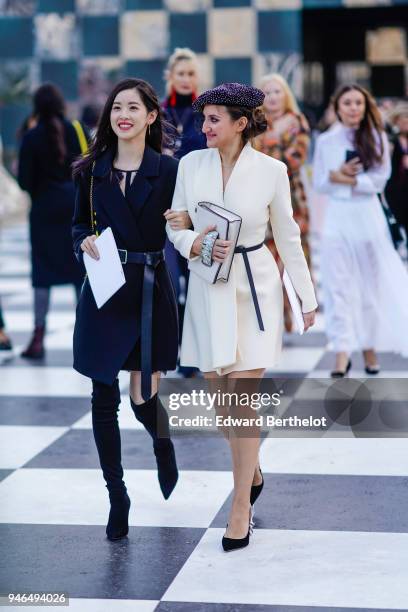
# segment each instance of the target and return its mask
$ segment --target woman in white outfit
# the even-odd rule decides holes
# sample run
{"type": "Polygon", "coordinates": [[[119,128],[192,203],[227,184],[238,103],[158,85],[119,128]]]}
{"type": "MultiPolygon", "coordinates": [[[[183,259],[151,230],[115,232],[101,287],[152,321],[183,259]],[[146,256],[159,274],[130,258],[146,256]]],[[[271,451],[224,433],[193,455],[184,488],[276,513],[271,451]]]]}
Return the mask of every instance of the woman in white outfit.
{"type": "Polygon", "coordinates": [[[339,121],[317,138],[313,170],[314,187],[319,191],[327,194],[329,199],[323,231],[321,250],[321,269],[327,334],[336,354],[335,368],[332,372],[333,377],[343,377],[351,367],[350,355],[352,351],[363,350],[366,373],[373,374],[379,373],[376,351],[395,351],[408,356],[408,275],[392,243],[387,223],[379,199],[391,171],[388,144],[379,112],[371,95],[363,88],[357,85],[341,86],[334,98],[334,108],[339,121]]]}
{"type": "MultiPolygon", "coordinates": [[[[225,84],[203,93],[194,104],[195,110],[202,112],[204,120],[202,130],[206,135],[208,149],[191,152],[180,160],[172,208],[178,211],[187,211],[194,229],[173,230],[167,223],[168,236],[180,253],[188,259],[200,257],[203,239],[211,228],[206,228],[201,234],[194,230],[197,202],[206,201],[221,205],[243,217],[238,245],[251,249],[244,255],[241,250],[235,253],[228,283],[209,284],[196,274],[191,273],[185,313],[180,365],[199,367],[208,379],[261,379],[267,367],[276,366],[280,355],[283,330],[283,300],[281,279],[276,262],[264,242],[268,220],[271,224],[277,248],[302,304],[306,329],[313,324],[317,305],[313,285],[301,245],[299,228],[292,215],[289,181],[285,164],[253,149],[249,140],[267,127],[264,115],[258,107],[263,103],[264,95],[259,89],[233,83],[225,84]],[[249,277],[245,264],[246,256],[250,265],[255,291],[251,291],[249,277]]],[[[255,437],[229,435],[234,473],[234,496],[226,533],[222,543],[225,551],[248,545],[251,504],[260,492],[263,481],[258,462],[259,435],[255,437]]],[[[217,239],[212,250],[212,260],[222,262],[231,247],[231,242],[217,239]]]]}

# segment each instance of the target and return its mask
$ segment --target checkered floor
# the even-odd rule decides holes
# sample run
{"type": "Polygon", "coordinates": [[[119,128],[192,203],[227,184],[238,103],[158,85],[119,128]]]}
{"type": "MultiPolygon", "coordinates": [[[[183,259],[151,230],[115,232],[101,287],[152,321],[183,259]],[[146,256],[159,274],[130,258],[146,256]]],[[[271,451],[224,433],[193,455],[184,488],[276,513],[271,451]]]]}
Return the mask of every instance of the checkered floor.
{"type": "MultiPolygon", "coordinates": [[[[220,549],[233,487],[228,449],[222,438],[191,433],[174,437],[181,478],[171,498],[164,502],[159,490],[150,439],[135,421],[127,400],[127,375],[120,375],[122,398],[120,420],[125,478],[132,501],[129,538],[113,544],[105,538],[108,501],[92,435],[90,412],[90,382],[72,370],[71,337],[74,318],[74,291],[67,287],[53,290],[45,362],[31,365],[17,356],[30,335],[32,322],[28,256],[27,227],[19,224],[2,231],[0,238],[0,290],[7,328],[14,342],[15,355],[0,368],[0,541],[4,549],[0,561],[0,592],[68,592],[71,609],[83,612],[119,611],[202,612],[277,611],[408,610],[408,446],[403,438],[370,439],[349,437],[291,438],[268,436],[261,446],[261,463],[267,484],[256,508],[256,528],[248,548],[228,555],[220,549]]],[[[303,337],[287,336],[280,371],[267,373],[290,381],[283,411],[288,411],[301,401],[296,395],[302,378],[327,378],[334,356],[325,348],[324,321],[320,314],[315,328],[303,337]]],[[[408,377],[408,361],[391,354],[381,354],[382,377],[391,379],[408,377]]],[[[352,376],[363,377],[361,357],[354,355],[352,376]]]]}

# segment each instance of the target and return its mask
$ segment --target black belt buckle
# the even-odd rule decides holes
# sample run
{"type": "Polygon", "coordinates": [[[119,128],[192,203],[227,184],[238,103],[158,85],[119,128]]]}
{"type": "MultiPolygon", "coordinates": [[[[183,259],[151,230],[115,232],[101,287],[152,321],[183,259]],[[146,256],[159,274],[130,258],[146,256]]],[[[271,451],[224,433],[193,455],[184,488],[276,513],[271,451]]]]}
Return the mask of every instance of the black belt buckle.
{"type": "Polygon", "coordinates": [[[128,251],[124,249],[118,249],[118,251],[121,263],[124,264],[126,264],[128,259],[128,251]],[[122,259],[122,252],[124,255],[124,259],[122,259]]]}

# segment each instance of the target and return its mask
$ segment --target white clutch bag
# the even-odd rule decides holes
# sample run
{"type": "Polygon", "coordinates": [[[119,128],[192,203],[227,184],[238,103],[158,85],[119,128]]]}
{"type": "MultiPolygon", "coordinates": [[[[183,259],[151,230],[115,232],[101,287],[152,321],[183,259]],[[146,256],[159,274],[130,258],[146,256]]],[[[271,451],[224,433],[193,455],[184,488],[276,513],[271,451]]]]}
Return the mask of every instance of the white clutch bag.
{"type": "Polygon", "coordinates": [[[304,332],[304,323],[303,316],[299,299],[296,293],[290,278],[285,268],[283,275],[283,283],[287,293],[290,305],[292,310],[297,331],[302,335],[304,332]]]}
{"type": "Polygon", "coordinates": [[[209,202],[199,202],[197,205],[197,213],[194,227],[195,231],[202,232],[206,227],[214,225],[219,235],[219,239],[232,241],[231,248],[227,257],[223,263],[212,261],[210,266],[203,264],[200,257],[194,260],[189,260],[188,265],[189,270],[202,278],[212,285],[218,281],[227,282],[229,277],[231,267],[242,223],[242,218],[233,212],[225,208],[209,202]]]}

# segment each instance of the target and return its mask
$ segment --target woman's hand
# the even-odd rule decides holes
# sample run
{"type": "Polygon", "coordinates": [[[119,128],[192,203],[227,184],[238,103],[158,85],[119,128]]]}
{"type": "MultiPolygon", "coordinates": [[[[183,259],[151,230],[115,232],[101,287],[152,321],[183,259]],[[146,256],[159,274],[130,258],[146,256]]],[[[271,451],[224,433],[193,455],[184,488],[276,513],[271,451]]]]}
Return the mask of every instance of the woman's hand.
{"type": "Polygon", "coordinates": [[[358,183],[357,182],[356,178],[342,173],[341,171],[330,171],[329,176],[329,178],[330,182],[340,184],[344,184],[354,186],[358,183]]]}
{"type": "Polygon", "coordinates": [[[304,329],[305,332],[312,326],[314,325],[315,321],[316,310],[314,310],[307,313],[303,313],[304,329]]]}
{"type": "Polygon", "coordinates": [[[341,173],[351,177],[353,177],[357,174],[363,171],[363,166],[361,162],[359,157],[356,157],[347,162],[344,162],[339,169],[341,173]]]}
{"type": "Polygon", "coordinates": [[[214,244],[212,254],[212,258],[214,261],[222,263],[228,255],[231,247],[232,241],[226,240],[217,239],[214,244]]]}
{"type": "Polygon", "coordinates": [[[95,235],[91,235],[84,239],[81,244],[80,247],[82,251],[87,253],[88,255],[94,259],[99,260],[99,253],[97,248],[94,242],[96,240],[97,236],[95,235]]]}
{"type": "Polygon", "coordinates": [[[181,230],[190,228],[192,224],[191,219],[187,211],[175,211],[168,209],[163,213],[172,230],[181,230]]]}
{"type": "MultiPolygon", "coordinates": [[[[217,239],[214,244],[212,253],[212,257],[213,261],[222,262],[228,254],[232,241],[217,239]]],[[[205,228],[194,241],[191,250],[191,256],[201,255],[202,242],[206,234],[211,231],[216,229],[216,225],[212,225],[205,228]]]]}

